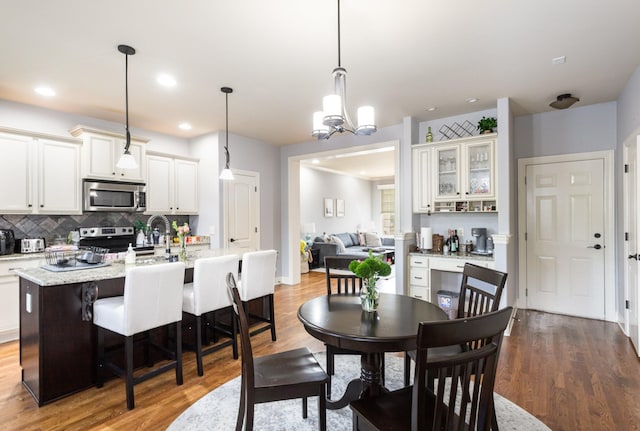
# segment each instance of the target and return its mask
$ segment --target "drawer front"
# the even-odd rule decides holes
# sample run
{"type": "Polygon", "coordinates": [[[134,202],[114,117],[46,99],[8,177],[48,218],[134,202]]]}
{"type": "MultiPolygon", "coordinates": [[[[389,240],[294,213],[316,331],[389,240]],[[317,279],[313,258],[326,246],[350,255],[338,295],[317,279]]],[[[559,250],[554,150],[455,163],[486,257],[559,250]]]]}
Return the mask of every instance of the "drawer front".
{"type": "Polygon", "coordinates": [[[430,259],[425,256],[419,256],[411,255],[410,258],[410,266],[413,267],[421,267],[428,268],[429,266],[429,260],[430,259]]]}
{"type": "Polygon", "coordinates": [[[486,260],[463,259],[451,258],[430,258],[430,268],[433,270],[437,270],[453,272],[463,272],[464,266],[466,262],[471,263],[480,266],[490,268],[494,268],[494,262],[486,260]]]}
{"type": "Polygon", "coordinates": [[[430,301],[430,289],[426,287],[410,286],[410,296],[414,297],[418,299],[426,301],[430,301]]]}
{"type": "Polygon", "coordinates": [[[413,286],[413,285],[427,287],[429,286],[429,278],[428,269],[426,268],[412,267],[410,270],[410,275],[409,284],[413,286]]]}

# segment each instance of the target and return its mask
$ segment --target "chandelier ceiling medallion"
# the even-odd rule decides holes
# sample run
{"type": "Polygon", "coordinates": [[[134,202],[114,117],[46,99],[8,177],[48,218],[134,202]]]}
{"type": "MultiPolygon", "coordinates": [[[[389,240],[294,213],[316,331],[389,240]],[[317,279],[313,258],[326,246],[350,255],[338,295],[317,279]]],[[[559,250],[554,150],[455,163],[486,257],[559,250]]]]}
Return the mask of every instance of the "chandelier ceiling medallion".
{"type": "Polygon", "coordinates": [[[346,77],[347,71],[341,65],[340,28],[340,0],[337,1],[338,9],[337,19],[338,39],[338,66],[333,70],[334,84],[334,94],[323,97],[323,111],[318,111],[313,114],[313,127],[312,136],[319,140],[324,139],[328,139],[336,132],[342,133],[346,131],[358,135],[370,135],[376,132],[377,128],[375,124],[374,115],[374,108],[371,106],[362,106],[358,108],[357,113],[358,126],[354,127],[349,117],[346,107],[346,77]]]}

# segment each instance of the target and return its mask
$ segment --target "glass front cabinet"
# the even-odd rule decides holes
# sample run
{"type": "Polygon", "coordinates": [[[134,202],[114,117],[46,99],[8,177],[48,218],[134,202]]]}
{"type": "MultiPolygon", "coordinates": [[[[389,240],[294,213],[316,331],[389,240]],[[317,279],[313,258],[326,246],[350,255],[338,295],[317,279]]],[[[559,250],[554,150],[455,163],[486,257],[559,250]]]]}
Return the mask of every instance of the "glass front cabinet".
{"type": "Polygon", "coordinates": [[[425,145],[414,146],[414,212],[461,212],[496,211],[496,202],[497,196],[495,180],[495,156],[496,134],[490,134],[425,145]],[[427,180],[430,184],[432,205],[425,205],[426,195],[425,190],[427,180]],[[425,154],[429,148],[431,157],[425,157],[425,154]],[[422,187],[417,187],[415,183],[419,183],[422,187]],[[424,163],[430,158],[430,163],[424,163]]]}

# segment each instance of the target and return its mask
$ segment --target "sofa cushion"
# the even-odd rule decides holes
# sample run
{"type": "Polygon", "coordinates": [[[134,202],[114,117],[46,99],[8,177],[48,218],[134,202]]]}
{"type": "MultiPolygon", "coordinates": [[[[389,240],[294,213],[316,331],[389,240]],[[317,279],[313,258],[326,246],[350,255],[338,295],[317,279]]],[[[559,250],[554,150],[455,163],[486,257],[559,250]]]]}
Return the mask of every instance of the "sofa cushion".
{"type": "Polygon", "coordinates": [[[366,232],[365,234],[366,246],[371,247],[378,247],[382,246],[381,238],[377,234],[373,233],[366,232]]]}
{"type": "Polygon", "coordinates": [[[346,251],[345,245],[344,243],[338,235],[333,235],[335,236],[331,236],[331,242],[337,244],[338,246],[338,252],[341,253],[345,253],[346,251]]]}
{"type": "Polygon", "coordinates": [[[349,233],[342,233],[338,234],[334,235],[341,240],[345,248],[351,247],[355,245],[349,233]]]}
{"type": "Polygon", "coordinates": [[[315,237],[313,241],[314,243],[317,242],[325,242],[325,241],[324,237],[318,236],[316,237],[315,237]]]}
{"type": "Polygon", "coordinates": [[[362,244],[360,244],[359,235],[356,233],[351,233],[350,231],[349,235],[351,239],[352,246],[358,246],[362,244]]]}

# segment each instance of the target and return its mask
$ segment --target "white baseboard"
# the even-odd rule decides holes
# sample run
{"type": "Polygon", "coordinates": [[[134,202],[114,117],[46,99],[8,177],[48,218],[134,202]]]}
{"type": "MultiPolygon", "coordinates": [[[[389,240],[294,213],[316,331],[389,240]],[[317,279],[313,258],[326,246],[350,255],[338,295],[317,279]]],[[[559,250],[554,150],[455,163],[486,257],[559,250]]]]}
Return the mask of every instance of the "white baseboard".
{"type": "Polygon", "coordinates": [[[512,314],[506,329],[505,328],[504,335],[506,336],[510,336],[513,324],[516,319],[516,314],[518,310],[518,305],[517,300],[513,303],[513,307],[512,314]]]}
{"type": "Polygon", "coordinates": [[[19,339],[19,328],[14,328],[16,329],[12,329],[0,331],[0,344],[19,339]]]}

